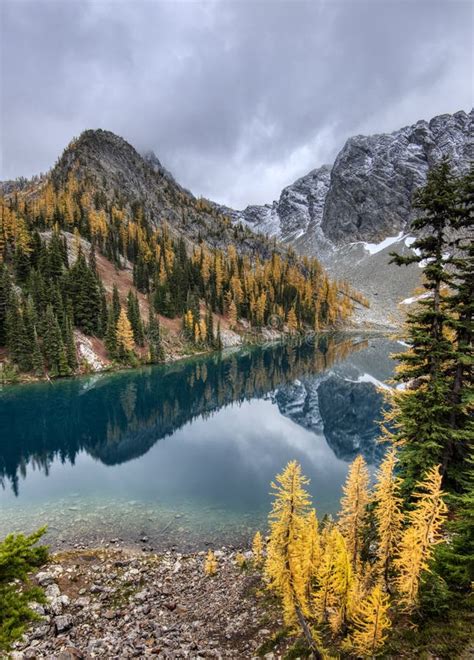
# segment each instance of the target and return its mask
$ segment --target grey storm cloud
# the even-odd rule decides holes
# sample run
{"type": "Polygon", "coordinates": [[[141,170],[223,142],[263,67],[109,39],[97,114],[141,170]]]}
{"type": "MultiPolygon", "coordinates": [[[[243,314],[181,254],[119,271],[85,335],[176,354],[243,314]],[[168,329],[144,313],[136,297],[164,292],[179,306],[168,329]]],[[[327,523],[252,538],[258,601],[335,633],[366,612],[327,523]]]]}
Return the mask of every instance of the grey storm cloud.
{"type": "Polygon", "coordinates": [[[47,171],[73,136],[88,128],[105,128],[120,134],[140,150],[152,149],[179,181],[194,192],[239,208],[249,203],[271,202],[283,187],[311,169],[332,160],[350,135],[393,130],[420,119],[473,106],[472,3],[468,0],[352,0],[340,1],[256,0],[189,2],[140,0],[86,1],[78,0],[3,0],[1,4],[1,179],[47,171]]]}

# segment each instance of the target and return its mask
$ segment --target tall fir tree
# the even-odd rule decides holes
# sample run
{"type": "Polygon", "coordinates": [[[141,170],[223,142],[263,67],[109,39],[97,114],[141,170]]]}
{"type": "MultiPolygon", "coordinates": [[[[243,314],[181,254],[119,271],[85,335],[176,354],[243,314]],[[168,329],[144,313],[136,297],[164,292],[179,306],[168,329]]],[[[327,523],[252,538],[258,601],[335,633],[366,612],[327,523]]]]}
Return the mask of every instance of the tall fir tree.
{"type": "Polygon", "coordinates": [[[399,457],[404,481],[404,493],[409,494],[425,470],[434,464],[441,463],[445,480],[449,488],[458,488],[458,479],[450,457],[453,453],[453,445],[458,441],[452,425],[452,397],[453,383],[449,370],[455,355],[454,345],[449,335],[449,328],[454,322],[447,289],[453,284],[452,264],[453,258],[450,248],[450,233],[457,227],[459,220],[458,188],[459,182],[453,177],[448,160],[443,160],[438,166],[430,170],[426,185],[415,194],[414,206],[421,214],[411,224],[419,236],[412,246],[416,253],[407,257],[392,253],[392,261],[399,265],[414,263],[423,264],[424,281],[427,297],[420,299],[415,311],[408,313],[407,323],[409,350],[397,356],[401,364],[395,378],[409,384],[405,390],[397,390],[393,398],[394,412],[397,422],[392,438],[400,447],[399,457]]]}
{"type": "Polygon", "coordinates": [[[151,303],[149,309],[149,319],[147,331],[149,350],[149,361],[152,363],[158,363],[164,361],[164,353],[161,341],[161,336],[159,322],[155,316],[153,310],[151,303]]]}
{"type": "Polygon", "coordinates": [[[144,340],[144,330],[140,312],[139,304],[137,295],[130,289],[127,298],[127,315],[133,330],[134,340],[137,345],[143,346],[144,340]]]}

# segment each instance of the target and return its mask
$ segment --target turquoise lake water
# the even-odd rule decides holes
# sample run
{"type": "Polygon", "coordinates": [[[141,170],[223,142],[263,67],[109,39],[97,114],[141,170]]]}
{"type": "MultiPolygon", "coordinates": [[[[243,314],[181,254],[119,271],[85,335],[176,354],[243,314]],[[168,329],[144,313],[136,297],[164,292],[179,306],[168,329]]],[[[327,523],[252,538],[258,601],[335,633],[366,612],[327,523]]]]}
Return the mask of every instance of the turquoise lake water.
{"type": "Polygon", "coordinates": [[[117,539],[133,543],[146,536],[154,549],[173,546],[186,550],[213,544],[247,542],[257,527],[263,530],[270,504],[269,481],[292,459],[298,459],[311,482],[311,491],[319,513],[336,513],[349,462],[361,451],[373,470],[385,450],[376,441],[383,402],[380,389],[386,387],[395,366],[390,354],[403,349],[398,343],[379,337],[339,335],[296,346],[256,347],[155,367],[38,384],[8,387],[0,391],[0,537],[13,530],[31,531],[44,523],[48,525],[47,539],[55,548],[81,541],[98,543],[117,539]]]}

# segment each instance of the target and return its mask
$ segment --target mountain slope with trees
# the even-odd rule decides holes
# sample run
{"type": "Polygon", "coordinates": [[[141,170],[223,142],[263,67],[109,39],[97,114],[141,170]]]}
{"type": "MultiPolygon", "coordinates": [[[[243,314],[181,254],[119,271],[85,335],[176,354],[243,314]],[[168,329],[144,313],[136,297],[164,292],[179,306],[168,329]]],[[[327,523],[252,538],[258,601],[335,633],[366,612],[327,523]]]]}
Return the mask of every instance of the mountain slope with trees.
{"type": "Polygon", "coordinates": [[[69,145],[49,175],[7,186],[7,193],[0,200],[0,346],[6,346],[7,368],[3,370],[4,379],[14,376],[17,370],[51,377],[68,375],[91,366],[83,349],[81,359],[76,348],[77,333],[94,340],[106,362],[135,364],[162,361],[165,356],[160,325],[168,326],[170,349],[179,344],[182,353],[221,347],[223,330],[237,342],[244,329],[256,333],[270,321],[290,333],[339,326],[348,320],[355,301],[365,302],[345,283],[330,280],[316,258],[303,258],[245,227],[234,224],[205,199],[197,199],[182,188],[152,157],[143,158],[124,140],[107,131],[87,131],[69,145]],[[124,272],[130,272],[129,290],[119,292],[118,283],[124,272]]]}

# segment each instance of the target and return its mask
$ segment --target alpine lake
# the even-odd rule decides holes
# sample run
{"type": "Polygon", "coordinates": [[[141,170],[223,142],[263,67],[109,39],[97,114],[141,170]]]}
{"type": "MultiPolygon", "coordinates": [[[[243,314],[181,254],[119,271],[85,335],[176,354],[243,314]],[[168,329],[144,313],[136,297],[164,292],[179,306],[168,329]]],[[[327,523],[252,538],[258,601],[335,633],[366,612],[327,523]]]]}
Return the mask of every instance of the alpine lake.
{"type": "Polygon", "coordinates": [[[384,404],[383,389],[389,387],[396,362],[389,355],[404,350],[401,343],[380,336],[336,334],[324,335],[299,343],[249,347],[158,366],[34,384],[7,386],[0,390],[0,538],[13,531],[30,532],[45,524],[48,528],[45,540],[55,549],[81,543],[144,543],[156,550],[174,547],[182,551],[203,549],[208,545],[248,544],[256,529],[264,531],[271,502],[270,483],[289,461],[296,458],[311,481],[309,486],[319,516],[336,513],[350,462],[362,452],[373,474],[386,448],[377,441],[384,404]]]}

